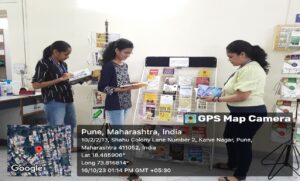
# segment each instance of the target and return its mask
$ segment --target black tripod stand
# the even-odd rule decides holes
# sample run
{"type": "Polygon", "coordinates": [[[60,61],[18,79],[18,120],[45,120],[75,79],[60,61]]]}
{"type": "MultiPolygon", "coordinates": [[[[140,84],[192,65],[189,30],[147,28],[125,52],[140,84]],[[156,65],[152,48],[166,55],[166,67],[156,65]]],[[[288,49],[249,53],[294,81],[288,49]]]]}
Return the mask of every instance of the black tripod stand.
{"type": "Polygon", "coordinates": [[[299,177],[300,175],[297,171],[299,168],[299,164],[298,155],[300,158],[300,154],[299,151],[295,145],[294,142],[293,138],[294,126],[292,126],[291,136],[290,140],[282,144],[281,144],[277,147],[271,152],[262,159],[261,162],[262,165],[274,165],[268,175],[268,179],[270,180],[276,176],[280,171],[281,169],[285,167],[290,167],[288,168],[292,169],[299,177]],[[266,163],[265,161],[275,152],[281,148],[283,148],[280,154],[275,163],[266,163]],[[291,156],[292,158],[294,153],[294,157],[295,156],[297,165],[295,168],[293,165],[293,159],[290,159],[291,156]],[[281,161],[281,157],[282,159],[284,155],[284,161],[281,161]]]}
{"type": "MultiPolygon", "coordinates": [[[[100,129],[102,130],[102,134],[103,132],[104,134],[103,138],[106,138],[108,142],[110,139],[110,138],[108,134],[107,133],[109,129],[112,129],[111,124],[105,121],[107,120],[105,118],[103,123],[104,124],[102,124],[100,129]]],[[[95,142],[93,145],[93,147],[101,146],[106,142],[95,142]]],[[[98,151],[93,150],[90,150],[90,155],[91,155],[97,152],[98,151]]]]}

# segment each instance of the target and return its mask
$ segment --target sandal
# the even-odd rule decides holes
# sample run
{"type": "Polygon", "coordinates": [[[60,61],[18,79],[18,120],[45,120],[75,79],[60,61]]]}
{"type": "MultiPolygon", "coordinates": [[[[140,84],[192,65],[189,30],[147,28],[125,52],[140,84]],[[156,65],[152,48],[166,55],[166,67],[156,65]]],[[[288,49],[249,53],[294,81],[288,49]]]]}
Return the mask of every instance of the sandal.
{"type": "Polygon", "coordinates": [[[230,167],[226,164],[228,163],[217,163],[213,165],[213,168],[221,169],[226,170],[234,170],[235,168],[230,167]]]}
{"type": "MultiPolygon", "coordinates": [[[[227,181],[232,181],[228,178],[230,177],[224,176],[226,177],[220,177],[224,179],[221,179],[219,177],[218,181],[224,181],[222,180],[227,181]]],[[[240,179],[236,177],[234,177],[238,180],[236,181],[245,181],[245,179],[240,179]]]]}
{"type": "Polygon", "coordinates": [[[132,173],[130,173],[127,179],[130,181],[142,181],[142,180],[139,176],[139,175],[134,172],[132,173]]]}

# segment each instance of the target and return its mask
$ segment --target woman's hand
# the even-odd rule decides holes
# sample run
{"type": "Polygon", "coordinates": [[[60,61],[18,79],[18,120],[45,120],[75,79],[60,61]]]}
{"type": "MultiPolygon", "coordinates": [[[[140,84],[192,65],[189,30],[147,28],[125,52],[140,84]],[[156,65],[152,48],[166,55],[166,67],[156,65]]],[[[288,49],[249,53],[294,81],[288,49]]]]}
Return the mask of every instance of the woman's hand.
{"type": "Polygon", "coordinates": [[[244,101],[249,98],[249,97],[251,93],[250,91],[244,92],[242,92],[238,90],[234,95],[226,96],[217,97],[209,96],[204,96],[199,98],[202,100],[208,102],[240,102],[244,101]]]}
{"type": "Polygon", "coordinates": [[[65,73],[61,76],[63,77],[60,77],[60,78],[61,81],[65,81],[71,78],[72,76],[73,78],[73,74],[71,73],[65,73]]]}
{"type": "Polygon", "coordinates": [[[138,89],[142,87],[141,85],[131,85],[129,86],[123,87],[115,88],[115,92],[127,92],[134,89],[138,89]]]}
{"type": "Polygon", "coordinates": [[[127,92],[131,90],[132,88],[132,86],[125,86],[127,87],[123,87],[115,88],[114,91],[117,92],[127,92]]]}
{"type": "Polygon", "coordinates": [[[48,81],[40,82],[36,82],[32,83],[32,85],[34,89],[38,89],[48,87],[54,85],[63,81],[65,81],[71,78],[72,76],[73,78],[73,74],[69,73],[64,73],[62,76],[56,79],[48,81]]]}
{"type": "Polygon", "coordinates": [[[199,98],[202,100],[208,102],[214,102],[214,97],[212,96],[204,96],[199,98]]]}
{"type": "Polygon", "coordinates": [[[130,83],[131,85],[131,89],[139,89],[145,86],[145,85],[139,83],[141,82],[132,82],[130,83]]]}
{"type": "Polygon", "coordinates": [[[141,85],[133,85],[129,87],[131,87],[131,89],[138,89],[142,87],[141,85]]]}

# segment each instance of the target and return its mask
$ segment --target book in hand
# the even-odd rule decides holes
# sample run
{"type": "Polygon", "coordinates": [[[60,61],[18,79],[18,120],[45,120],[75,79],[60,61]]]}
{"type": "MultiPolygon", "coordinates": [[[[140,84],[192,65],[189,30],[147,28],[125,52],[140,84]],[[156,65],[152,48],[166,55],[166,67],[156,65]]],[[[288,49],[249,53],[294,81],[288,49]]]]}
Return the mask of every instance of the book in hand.
{"type": "Polygon", "coordinates": [[[210,96],[218,97],[221,96],[222,92],[222,89],[219,87],[211,86],[203,85],[199,85],[197,92],[197,96],[199,97],[210,96]]]}
{"type": "Polygon", "coordinates": [[[149,84],[146,82],[139,82],[135,83],[132,83],[120,86],[122,88],[124,88],[132,86],[136,86],[137,88],[141,88],[146,86],[149,84]]]}
{"type": "Polygon", "coordinates": [[[79,83],[82,83],[86,81],[87,80],[91,79],[91,75],[92,75],[91,71],[87,68],[86,69],[82,69],[74,72],[72,73],[73,75],[73,77],[69,79],[69,83],[72,85],[79,83]]]}

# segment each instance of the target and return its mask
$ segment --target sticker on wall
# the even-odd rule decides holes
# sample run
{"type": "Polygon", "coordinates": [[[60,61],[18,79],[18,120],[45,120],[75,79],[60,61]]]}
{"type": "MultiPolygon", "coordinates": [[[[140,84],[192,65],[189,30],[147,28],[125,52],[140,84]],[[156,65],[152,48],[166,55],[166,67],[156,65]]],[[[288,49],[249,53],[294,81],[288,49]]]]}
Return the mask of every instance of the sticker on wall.
{"type": "Polygon", "coordinates": [[[294,22],[299,23],[300,23],[300,14],[296,14],[296,21],[294,22]]]}
{"type": "Polygon", "coordinates": [[[105,110],[104,112],[104,107],[93,107],[92,112],[92,117],[93,123],[102,123],[104,120],[105,110]]]}

